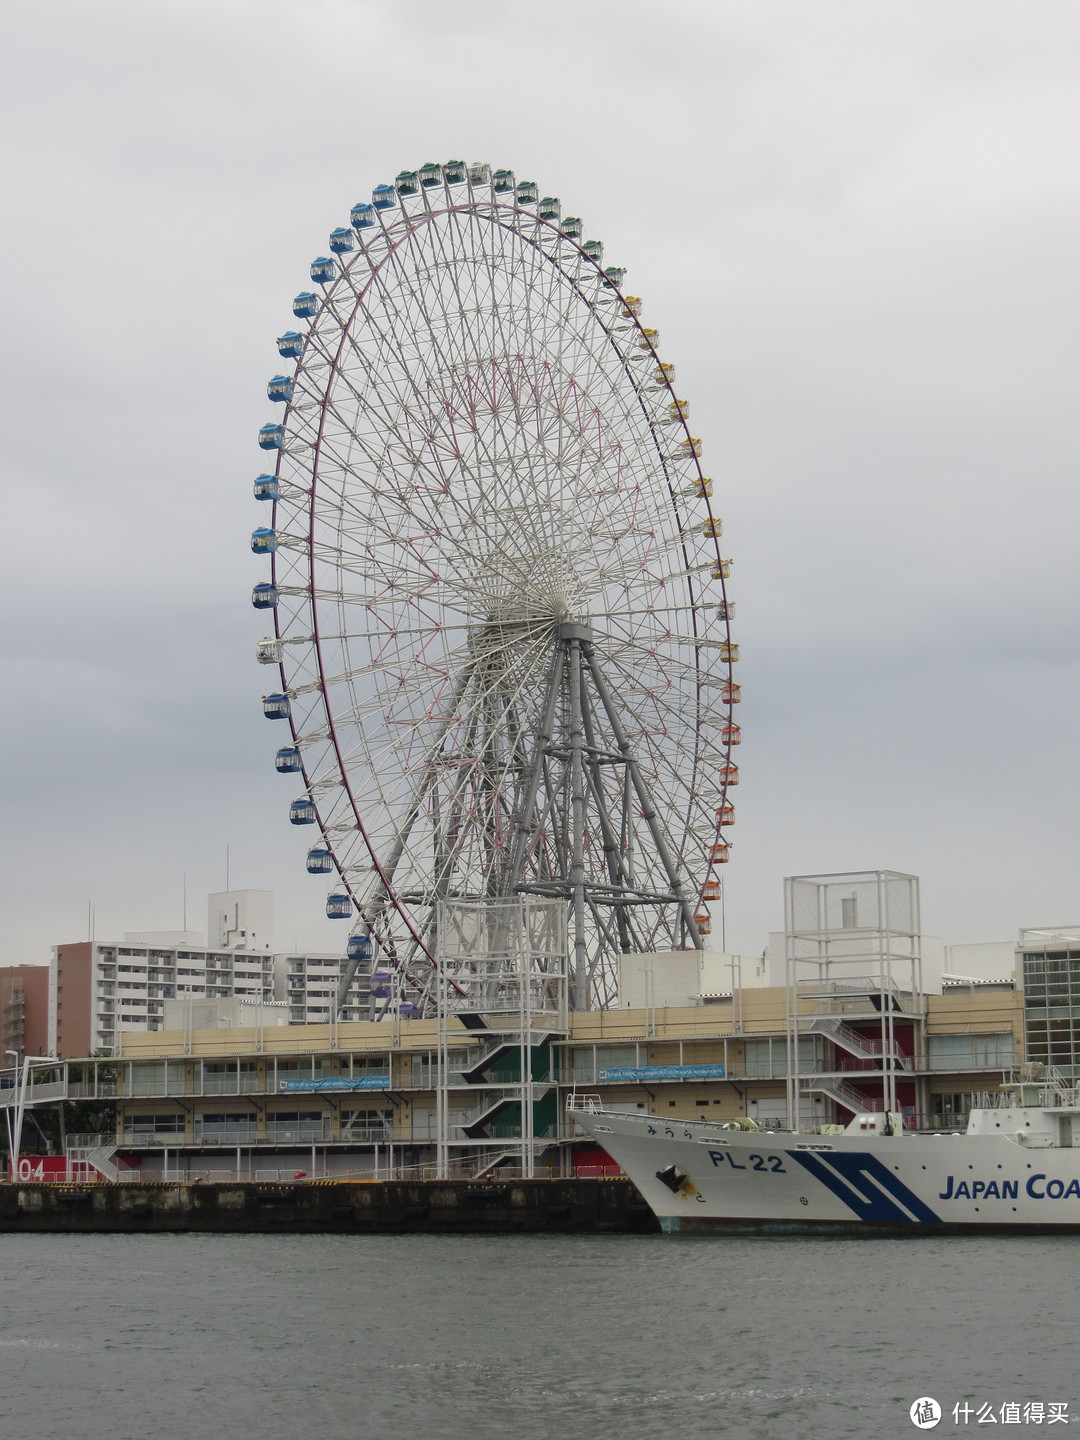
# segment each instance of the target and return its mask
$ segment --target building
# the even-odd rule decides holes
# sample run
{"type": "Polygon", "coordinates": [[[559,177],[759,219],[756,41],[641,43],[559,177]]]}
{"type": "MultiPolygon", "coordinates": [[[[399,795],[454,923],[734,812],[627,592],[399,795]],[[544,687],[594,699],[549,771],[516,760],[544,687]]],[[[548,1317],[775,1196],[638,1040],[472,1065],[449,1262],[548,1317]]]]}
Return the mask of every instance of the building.
{"type": "MultiPolygon", "coordinates": [[[[287,1007],[288,1024],[328,1024],[346,962],[342,956],[295,954],[281,955],[138,943],[130,937],[121,942],[82,942],[54,947],[52,965],[38,968],[45,979],[44,1032],[49,1048],[34,1053],[54,1053],[64,1060],[99,1053],[118,1055],[121,1035],[131,1032],[164,1030],[168,1003],[188,997],[213,1001],[232,1000],[278,1002],[287,1007]]],[[[349,1021],[370,1014],[370,976],[358,972],[353,978],[342,1017],[349,1021]]]]}
{"type": "MultiPolygon", "coordinates": [[[[47,968],[44,1033],[48,1051],[63,1058],[118,1053],[121,1034],[132,1031],[158,1031],[164,1027],[166,1002],[187,997],[202,999],[287,1002],[289,1024],[328,1023],[346,963],[344,955],[272,954],[273,894],[269,891],[241,890],[215,893],[207,898],[207,935],[189,931],[129,931],[122,941],[86,941],[54,947],[51,966],[47,968]]],[[[370,979],[362,968],[353,978],[341,1018],[366,1019],[371,1009],[370,979]]]]}
{"type": "Polygon", "coordinates": [[[722,952],[690,950],[638,954],[630,953],[620,956],[618,987],[619,1005],[623,1008],[648,1008],[693,1005],[721,999],[745,988],[756,988],[767,984],[765,956],[745,956],[722,952]]]}
{"type": "Polygon", "coordinates": [[[1025,1041],[1029,1058],[1052,1066],[1069,1079],[1080,1077],[1080,929],[1080,925],[1022,930],[1016,950],[1018,967],[1024,992],[1025,1041]]]}
{"type": "Polygon", "coordinates": [[[3,1053],[0,1063],[4,1068],[11,1063],[13,1054],[19,1061],[26,1055],[46,1055],[51,1053],[49,1046],[49,967],[44,965],[0,966],[0,1049],[3,1053]]]}
{"type": "MultiPolygon", "coordinates": [[[[155,1031],[128,1029],[120,1035],[119,1059],[69,1066],[80,1095],[116,1094],[118,1154],[146,1175],[235,1175],[265,1179],[309,1175],[433,1174],[438,1152],[439,1051],[445,1045],[451,1084],[450,1136],[477,1142],[465,1158],[474,1171],[503,1163],[522,1125],[512,1102],[517,1046],[485,1039],[456,1020],[443,1041],[436,1018],[400,1021],[155,1031]]],[[[714,1004],[569,1013],[567,1031],[532,1047],[532,1129],[542,1147],[542,1166],[555,1173],[610,1167],[611,1161],[575,1132],[564,1106],[568,1092],[585,1088],[618,1108],[638,1108],[665,1118],[727,1120],[749,1115],[768,1127],[785,1123],[790,1016],[786,987],[756,987],[714,1004]]],[[[902,1012],[911,1025],[911,1054],[902,1075],[908,1124],[927,1130],[963,1126],[975,1095],[993,1089],[1025,1059],[1023,994],[1011,986],[924,996],[902,1012]]],[[[843,1033],[800,1035],[800,1078],[818,1082],[804,1094],[811,1124],[845,1123],[855,1108],[881,1108],[882,1081],[879,1061],[843,1033]]],[[[866,1036],[870,1007],[852,996],[852,1033],[866,1036]]]]}
{"type": "Polygon", "coordinates": [[[207,946],[215,950],[237,949],[270,952],[273,948],[273,893],[269,891],[245,889],[213,893],[208,896],[207,946]]]}
{"type": "MultiPolygon", "coordinates": [[[[289,1024],[325,1024],[330,1022],[347,962],[344,956],[320,954],[279,954],[274,957],[275,997],[288,1003],[289,1024]]],[[[347,1022],[369,1018],[371,1005],[370,974],[362,965],[354,975],[339,1017],[347,1022]]]]}
{"type": "Polygon", "coordinates": [[[183,995],[222,1000],[236,996],[264,1000],[274,1000],[274,962],[272,956],[240,951],[220,951],[148,944],[126,939],[122,942],[85,941],[54,947],[49,974],[49,1032],[53,1053],[64,1059],[97,1053],[116,1054],[123,1032],[162,1030],[166,1001],[183,995]]]}

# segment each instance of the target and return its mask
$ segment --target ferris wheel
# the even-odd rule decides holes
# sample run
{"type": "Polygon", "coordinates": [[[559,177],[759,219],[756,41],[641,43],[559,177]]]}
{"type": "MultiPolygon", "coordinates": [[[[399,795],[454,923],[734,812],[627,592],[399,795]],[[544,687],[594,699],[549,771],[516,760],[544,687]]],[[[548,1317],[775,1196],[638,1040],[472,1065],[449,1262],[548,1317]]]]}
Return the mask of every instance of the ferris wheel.
{"type": "Polygon", "coordinates": [[[721,865],[728,860],[738,698],[721,526],[673,373],[618,267],[604,267],[602,246],[533,183],[487,165],[452,162],[404,172],[353,208],[291,308],[302,325],[280,336],[278,352],[295,366],[270,380],[267,395],[285,409],[257,438],[277,464],[254,484],[273,517],[252,535],[252,551],[271,557],[270,579],[254,586],[253,605],[273,612],[274,634],[258,644],[258,660],[278,668],[281,688],[263,698],[264,715],[287,723],[292,739],[277,751],[276,769],[298,777],[289,819],[322,832],[306,859],[309,872],[335,876],[326,913],[353,923],[338,1009],[359,966],[395,980],[411,1014],[433,1003],[439,901],[534,894],[567,904],[572,1004],[597,1009],[615,1002],[619,955],[706,947],[721,865]]]}

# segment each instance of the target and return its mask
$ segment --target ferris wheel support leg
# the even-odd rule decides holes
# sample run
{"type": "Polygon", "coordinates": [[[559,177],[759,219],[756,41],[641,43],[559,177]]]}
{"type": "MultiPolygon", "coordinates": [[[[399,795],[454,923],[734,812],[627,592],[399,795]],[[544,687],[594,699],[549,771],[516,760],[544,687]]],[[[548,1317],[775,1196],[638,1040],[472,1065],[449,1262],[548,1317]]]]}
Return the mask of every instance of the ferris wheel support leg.
{"type": "MultiPolygon", "coordinates": [[[[582,667],[580,678],[580,691],[586,750],[589,758],[588,777],[600,821],[603,848],[610,881],[614,887],[626,884],[618,837],[608,809],[598,762],[592,711],[585,682],[585,672],[582,667]]],[[[616,906],[620,949],[624,954],[630,951],[630,939],[624,905],[616,906]]],[[[591,968],[595,970],[596,960],[591,968]]]]}
{"type": "Polygon", "coordinates": [[[582,705],[582,641],[573,635],[568,642],[570,673],[570,727],[572,834],[572,848],[569,875],[571,888],[574,936],[574,1008],[580,1010],[588,1009],[588,983],[589,973],[585,915],[585,871],[584,848],[585,815],[584,728],[582,705]]]}
{"type": "Polygon", "coordinates": [[[549,678],[544,710],[532,765],[519,813],[514,822],[517,829],[513,844],[506,893],[512,895],[521,878],[533,833],[533,815],[542,778],[545,758],[552,747],[555,713],[566,656],[565,646],[559,641],[556,645],[549,678]]]}
{"type": "Polygon", "coordinates": [[[632,751],[610,692],[591,645],[583,646],[583,656],[612,729],[619,749],[625,758],[633,786],[642,809],[642,815],[648,827],[672,891],[679,903],[685,927],[696,949],[703,949],[703,940],[694,918],[692,901],[686,897],[668,846],[661,821],[647,785],[632,751]]]}
{"type": "MultiPolygon", "coordinates": [[[[433,762],[440,750],[451,726],[457,718],[457,711],[475,671],[476,665],[474,661],[466,666],[456,685],[445,717],[428,751],[428,760],[421,773],[421,778],[414,791],[412,802],[400,827],[393,848],[383,871],[383,884],[374,900],[369,917],[369,932],[386,908],[394,874],[403,854],[413,826],[420,812],[426,794],[434,779],[433,762]]],[[[337,992],[335,1015],[339,1017],[357,970],[358,959],[348,960],[337,992]]]]}

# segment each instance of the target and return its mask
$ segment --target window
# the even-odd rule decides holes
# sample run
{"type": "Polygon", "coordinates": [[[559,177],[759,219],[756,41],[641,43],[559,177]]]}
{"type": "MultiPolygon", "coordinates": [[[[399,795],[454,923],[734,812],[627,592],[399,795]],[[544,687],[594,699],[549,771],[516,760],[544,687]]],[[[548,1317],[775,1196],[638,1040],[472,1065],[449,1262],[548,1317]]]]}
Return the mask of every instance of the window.
{"type": "Polygon", "coordinates": [[[205,1114],[197,1119],[205,1136],[223,1132],[231,1132],[250,1131],[253,1138],[256,1126],[256,1117],[254,1112],[237,1112],[233,1113],[205,1114]]]}
{"type": "MultiPolygon", "coordinates": [[[[745,1075],[753,1077],[784,1077],[787,1072],[787,1042],[783,1037],[769,1039],[749,1040],[745,1041],[745,1075]]],[[[799,1038],[799,1073],[809,1073],[823,1068],[823,1049],[820,1037],[812,1036],[799,1038]]]]}
{"type": "Polygon", "coordinates": [[[328,1111],[316,1110],[280,1111],[270,1112],[267,1117],[266,1136],[269,1141],[309,1141],[330,1139],[330,1115],[328,1111]]]}
{"type": "MultiPolygon", "coordinates": [[[[351,1062],[353,1075],[362,1074],[367,1071],[374,1071],[378,1073],[385,1073],[389,1067],[389,1056],[354,1055],[351,1062]]],[[[453,1060],[450,1068],[454,1068],[453,1060]]]]}
{"type": "Polygon", "coordinates": [[[135,1096],[163,1095],[167,1093],[167,1062],[133,1065],[131,1073],[131,1094],[135,1096]]]}
{"type": "Polygon", "coordinates": [[[155,1133],[162,1135],[170,1134],[184,1136],[184,1117],[182,1113],[169,1113],[167,1114],[135,1115],[126,1115],[124,1121],[124,1133],[126,1137],[137,1138],[142,1134],[155,1133]]]}
{"type": "Polygon", "coordinates": [[[930,1068],[938,1070],[954,1070],[1009,1067],[1015,1062],[1012,1032],[978,1035],[938,1035],[929,1037],[930,1068]]]}
{"type": "Polygon", "coordinates": [[[341,1139],[380,1140],[391,1137],[393,1126],[393,1111],[385,1109],[341,1110],[341,1139]]]}

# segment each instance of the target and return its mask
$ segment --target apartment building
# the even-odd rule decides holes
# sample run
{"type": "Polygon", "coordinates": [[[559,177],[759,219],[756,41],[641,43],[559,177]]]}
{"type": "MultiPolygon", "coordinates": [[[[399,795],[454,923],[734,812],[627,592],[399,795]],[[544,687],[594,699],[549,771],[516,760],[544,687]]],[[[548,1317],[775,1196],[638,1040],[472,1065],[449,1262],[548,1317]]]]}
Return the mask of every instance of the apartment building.
{"type": "MultiPolygon", "coordinates": [[[[285,1002],[290,1025],[328,1024],[346,961],[341,956],[301,954],[272,955],[267,953],[142,943],[127,938],[121,942],[82,942],[54,947],[52,966],[40,968],[47,987],[46,1052],[68,1059],[101,1053],[117,1055],[123,1034],[164,1030],[167,1001],[180,999],[285,1002]]],[[[353,980],[342,1016],[346,1021],[368,1017],[370,1005],[369,976],[358,974],[353,980]]]]}
{"type": "Polygon", "coordinates": [[[45,1055],[49,1053],[48,1005],[49,1001],[49,967],[42,965],[0,966],[0,1048],[4,1053],[0,1065],[8,1066],[14,1056],[18,1061],[27,1055],[45,1055]]]}
{"type": "Polygon", "coordinates": [[[274,958],[265,954],[147,943],[127,938],[120,942],[79,942],[54,947],[49,973],[49,1029],[51,1052],[63,1059],[100,1053],[116,1054],[124,1032],[157,1032],[164,1027],[165,1001],[188,995],[201,999],[274,999],[274,958]]]}

